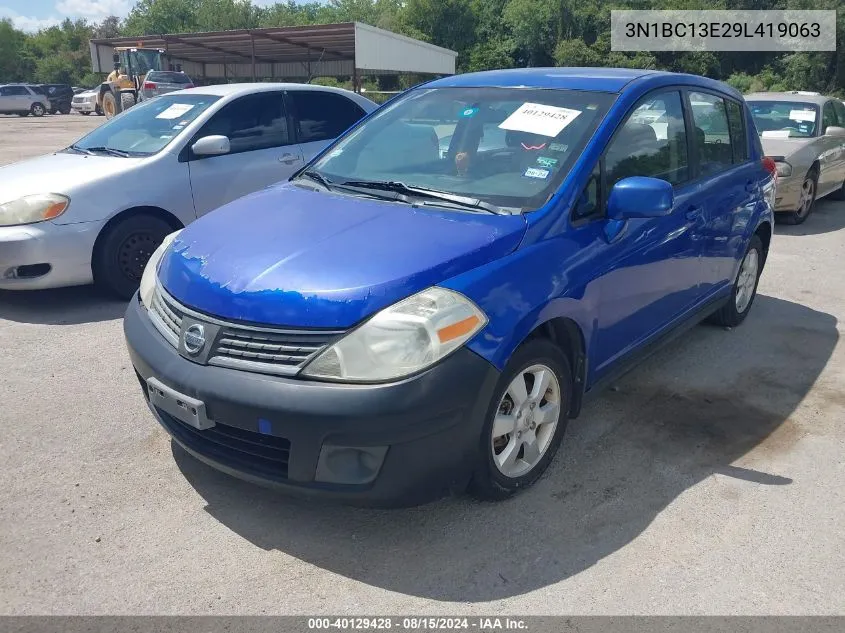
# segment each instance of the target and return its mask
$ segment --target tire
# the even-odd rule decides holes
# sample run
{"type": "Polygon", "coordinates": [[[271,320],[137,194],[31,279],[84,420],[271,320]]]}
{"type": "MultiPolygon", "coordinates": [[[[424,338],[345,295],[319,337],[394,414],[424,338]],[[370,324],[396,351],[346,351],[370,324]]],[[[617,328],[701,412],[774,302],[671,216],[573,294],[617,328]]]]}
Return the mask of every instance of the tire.
{"type": "Polygon", "coordinates": [[[146,214],[139,214],[130,217],[109,228],[107,232],[99,238],[94,254],[92,267],[95,283],[104,292],[123,299],[129,299],[138,288],[143,270],[152,253],[161,243],[164,237],[175,229],[162,219],[146,214]]]}
{"type": "Polygon", "coordinates": [[[84,116],[88,116],[92,113],[89,111],[80,111],[80,115],[81,114],[84,116]]]}
{"type": "Polygon", "coordinates": [[[57,109],[51,109],[50,112],[51,115],[55,115],[59,114],[59,110],[57,109]]]}
{"type": "Polygon", "coordinates": [[[71,109],[70,106],[66,106],[66,107],[60,109],[61,114],[65,115],[69,115],[71,113],[71,109]]]}
{"type": "Polygon", "coordinates": [[[96,106],[95,104],[95,114],[98,116],[103,116],[104,113],[102,109],[98,103],[96,106]]]}
{"type": "Polygon", "coordinates": [[[110,92],[104,92],[102,99],[102,110],[108,120],[119,114],[119,104],[114,94],[110,92]]]}
{"type": "Polygon", "coordinates": [[[737,278],[734,283],[729,302],[712,315],[711,321],[718,325],[729,327],[736,327],[744,321],[751,309],[755,298],[760,276],[765,264],[765,255],[760,237],[755,234],[751,238],[748,250],[743,258],[737,278]],[[746,264],[750,265],[751,258],[756,258],[756,270],[746,270],[746,264]],[[750,293],[745,295],[740,298],[740,292],[750,293]]]}
{"type": "MultiPolygon", "coordinates": [[[[555,344],[545,339],[533,339],[523,344],[511,357],[500,378],[479,441],[477,461],[468,490],[476,498],[493,501],[505,499],[536,482],[544,473],[553,459],[563,438],[569,415],[569,408],[572,398],[572,376],[567,358],[555,344]],[[549,389],[532,405],[532,390],[536,382],[526,378],[533,371],[549,372],[549,389]],[[511,395],[511,387],[521,377],[528,396],[522,409],[511,395]],[[523,439],[521,448],[519,438],[531,435],[540,458],[531,464],[525,457],[529,444],[523,439]],[[538,422],[534,416],[554,403],[556,397],[557,401],[557,418],[538,422]],[[513,418],[514,432],[496,436],[504,427],[496,424],[497,418],[509,423],[513,418]],[[512,465],[508,465],[507,455],[513,455],[512,465]],[[502,460],[506,465],[501,469],[496,460],[502,460]],[[511,469],[511,473],[505,474],[505,469],[511,469]],[[547,427],[545,434],[539,431],[547,427]]],[[[548,410],[547,415],[554,416],[554,407],[548,410]]]]}
{"type": "Polygon", "coordinates": [[[131,93],[121,93],[120,98],[121,107],[121,111],[124,111],[130,108],[136,104],[135,96],[131,93]]]}
{"type": "Polygon", "coordinates": [[[802,193],[799,208],[793,212],[782,214],[784,220],[787,224],[794,225],[802,224],[811,214],[816,200],[818,175],[812,170],[807,173],[802,183],[802,193]]]}
{"type": "Polygon", "coordinates": [[[20,112],[19,111],[18,116],[22,117],[26,117],[29,116],[29,112],[20,112]]]}
{"type": "Polygon", "coordinates": [[[35,117],[41,117],[45,115],[46,109],[42,104],[38,103],[33,103],[30,109],[30,114],[35,117]]]}

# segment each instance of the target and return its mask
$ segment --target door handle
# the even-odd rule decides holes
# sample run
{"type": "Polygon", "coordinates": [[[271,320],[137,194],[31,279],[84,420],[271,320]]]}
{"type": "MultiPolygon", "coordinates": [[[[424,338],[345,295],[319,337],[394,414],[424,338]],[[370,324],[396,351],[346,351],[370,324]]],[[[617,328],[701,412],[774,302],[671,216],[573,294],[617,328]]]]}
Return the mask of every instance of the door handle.
{"type": "Polygon", "coordinates": [[[298,156],[290,153],[286,153],[281,156],[278,159],[279,162],[290,165],[300,160],[298,156]]]}

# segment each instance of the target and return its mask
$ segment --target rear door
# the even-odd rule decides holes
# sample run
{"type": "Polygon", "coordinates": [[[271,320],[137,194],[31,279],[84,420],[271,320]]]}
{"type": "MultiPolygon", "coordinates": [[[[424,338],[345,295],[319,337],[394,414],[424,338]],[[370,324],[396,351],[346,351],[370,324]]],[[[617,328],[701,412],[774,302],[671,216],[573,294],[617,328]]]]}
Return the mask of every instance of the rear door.
{"type": "Polygon", "coordinates": [[[750,147],[743,106],[740,102],[720,94],[701,91],[691,91],[686,94],[692,106],[690,112],[695,132],[692,151],[695,174],[701,185],[700,197],[704,226],[701,233],[702,263],[702,298],[706,299],[718,293],[732,283],[736,261],[743,246],[747,223],[753,215],[757,202],[762,199],[760,176],[761,165],[750,160],[750,147]]]}
{"type": "Polygon", "coordinates": [[[214,113],[188,145],[185,156],[189,163],[191,187],[197,216],[202,215],[230,201],[288,178],[302,163],[301,152],[292,139],[290,122],[281,90],[252,94],[238,98],[214,113]],[[209,135],[222,135],[230,138],[231,152],[225,155],[209,157],[193,156],[189,147],[198,139],[209,135]]]}
{"type": "Polygon", "coordinates": [[[327,91],[315,90],[288,90],[286,96],[293,118],[297,136],[303,157],[306,162],[322,150],[334,139],[363,117],[365,113],[361,107],[343,95],[327,91]]]}

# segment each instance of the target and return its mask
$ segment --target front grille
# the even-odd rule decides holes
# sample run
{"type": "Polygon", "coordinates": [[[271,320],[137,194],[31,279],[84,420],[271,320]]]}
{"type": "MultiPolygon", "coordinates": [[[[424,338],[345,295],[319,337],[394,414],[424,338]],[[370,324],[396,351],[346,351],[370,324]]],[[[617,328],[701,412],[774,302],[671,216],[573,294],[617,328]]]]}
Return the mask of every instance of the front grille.
{"type": "Polygon", "coordinates": [[[153,323],[159,331],[174,347],[178,348],[183,320],[189,318],[191,322],[198,322],[218,326],[219,330],[213,340],[209,342],[211,348],[207,356],[207,364],[243,370],[280,375],[294,375],[312,359],[345,333],[341,330],[295,329],[267,328],[225,321],[197,312],[181,304],[158,286],[154,295],[150,312],[153,323]]]}
{"type": "Polygon", "coordinates": [[[288,465],[291,445],[288,439],[259,433],[217,423],[214,427],[202,431],[182,422],[161,409],[155,408],[163,426],[176,439],[192,450],[213,460],[231,468],[266,479],[277,480],[286,480],[288,475],[288,465]]]}

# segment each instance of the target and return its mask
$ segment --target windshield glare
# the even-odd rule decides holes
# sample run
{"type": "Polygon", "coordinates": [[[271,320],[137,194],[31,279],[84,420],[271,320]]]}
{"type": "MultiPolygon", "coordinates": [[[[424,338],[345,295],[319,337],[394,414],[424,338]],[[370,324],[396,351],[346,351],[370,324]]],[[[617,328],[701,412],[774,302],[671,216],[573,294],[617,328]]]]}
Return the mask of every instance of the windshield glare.
{"type": "Polygon", "coordinates": [[[315,164],[313,169],[333,184],[349,181],[397,181],[409,186],[436,190],[479,199],[498,206],[531,210],[541,206],[557,188],[579,155],[614,99],[612,94],[588,91],[485,87],[417,89],[385,108],[351,133],[315,164]]]}
{"type": "Polygon", "coordinates": [[[748,101],[752,116],[758,131],[762,136],[805,137],[811,137],[816,136],[818,109],[816,105],[809,103],[782,101],[748,101]]]}
{"type": "Polygon", "coordinates": [[[160,151],[165,147],[188,125],[210,106],[221,97],[195,94],[189,95],[180,94],[159,97],[134,106],[96,129],[72,146],[81,150],[104,147],[125,152],[137,156],[151,155],[160,151]]]}

